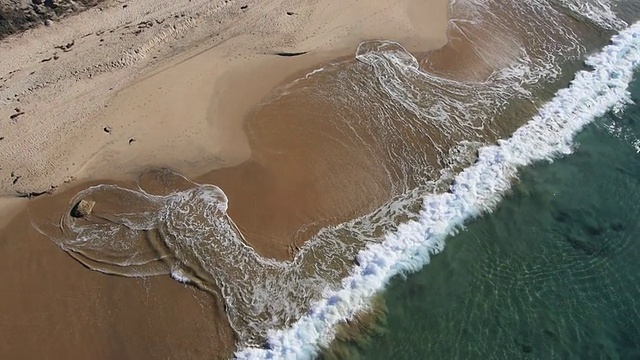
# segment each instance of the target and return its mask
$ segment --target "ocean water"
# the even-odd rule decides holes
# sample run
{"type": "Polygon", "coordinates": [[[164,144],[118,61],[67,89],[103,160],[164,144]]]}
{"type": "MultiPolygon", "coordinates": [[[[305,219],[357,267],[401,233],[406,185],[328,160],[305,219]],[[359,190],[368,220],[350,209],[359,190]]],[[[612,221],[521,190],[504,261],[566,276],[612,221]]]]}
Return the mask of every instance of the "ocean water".
{"type": "MultiPolygon", "coordinates": [[[[598,195],[594,190],[573,199],[560,185],[577,192],[597,179],[598,164],[586,165],[584,180],[576,175],[578,166],[560,166],[581,157],[582,151],[610,139],[627,144],[628,155],[620,149],[620,162],[639,148],[633,121],[633,99],[627,91],[640,57],[640,10],[635,1],[451,0],[450,42],[442,49],[426,54],[412,53],[393,40],[363,41],[352,58],[329,63],[278,89],[257,106],[245,123],[253,157],[245,164],[212,174],[209,181],[198,183],[165,169],[142,173],[137,189],[104,184],[80,191],[55,221],[37,219],[33,223],[69,254],[93,270],[130,277],[167,275],[217,296],[238,338],[237,358],[314,358],[321,349],[352,346],[333,341],[341,326],[387,307],[387,336],[344,351],[354,356],[389,358],[444,357],[504,357],[550,351],[543,356],[566,356],[566,347],[590,334],[613,347],[609,329],[594,325],[580,334],[568,319],[560,320],[561,289],[576,296],[589,285],[632,286],[633,281],[613,270],[620,262],[601,261],[617,254],[632,256],[629,236],[622,251],[604,237],[633,230],[631,210],[627,221],[588,197],[598,195]],[[265,242],[290,245],[291,260],[281,260],[262,254],[252,245],[265,242]],[[559,339],[560,347],[541,350],[540,337],[524,328],[540,317],[549,329],[542,335],[559,339]],[[542,315],[526,301],[552,293],[557,317],[542,315]],[[534,225],[556,220],[555,237],[534,240],[534,225]],[[601,263],[615,280],[589,282],[601,263]],[[479,301],[455,309],[453,298],[479,301]],[[516,333],[487,325],[487,317],[516,333]],[[78,216],[79,208],[94,205],[90,213],[78,216]],[[443,324],[443,329],[431,332],[430,321],[443,324]],[[457,285],[450,271],[462,273],[457,285]],[[457,319],[465,324],[461,329],[451,326],[457,319]],[[555,253],[549,239],[559,240],[555,253]],[[510,258],[520,250],[529,256],[510,258]],[[481,261],[485,273],[472,267],[481,261]],[[398,279],[419,271],[405,282],[398,279]],[[561,158],[549,166],[540,163],[561,158]]],[[[586,296],[565,301],[577,313],[583,310],[586,296]]],[[[614,164],[609,151],[598,160],[608,167],[614,164]]],[[[358,344],[366,343],[368,331],[360,333],[358,344]]],[[[575,323],[590,316],[570,316],[575,323]]],[[[613,207],[613,194],[604,197],[613,207]]]]}
{"type": "Polygon", "coordinates": [[[472,222],[459,234],[447,240],[447,249],[422,270],[406,279],[397,279],[384,291],[383,302],[387,310],[385,335],[361,342],[360,357],[367,359],[470,359],[640,359],[640,206],[640,77],[630,86],[634,103],[615,115],[611,112],[595,121],[577,136],[575,153],[552,163],[538,164],[520,171],[519,180],[494,212],[472,222]]]}

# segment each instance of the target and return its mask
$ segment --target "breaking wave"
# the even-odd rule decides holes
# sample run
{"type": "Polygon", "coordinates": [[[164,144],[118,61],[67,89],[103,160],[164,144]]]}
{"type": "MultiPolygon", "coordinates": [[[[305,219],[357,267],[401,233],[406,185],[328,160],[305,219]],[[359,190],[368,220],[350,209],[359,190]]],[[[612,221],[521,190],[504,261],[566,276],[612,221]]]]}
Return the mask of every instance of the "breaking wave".
{"type": "Polygon", "coordinates": [[[274,358],[310,358],[316,355],[320,346],[330,343],[336,325],[368,307],[369,299],[395,276],[417,271],[429,262],[430,256],[443,250],[445,238],[460,229],[465,221],[495,208],[517,174],[518,168],[543,160],[551,161],[555,157],[571,153],[574,135],[590,122],[612,109],[621,109],[629,100],[628,85],[636,68],[640,65],[640,22],[612,37],[611,43],[599,53],[588,58],[586,62],[594,70],[578,72],[570,86],[557,92],[555,97],[541,108],[538,114],[506,140],[499,141],[497,145],[480,148],[477,162],[456,176],[449,192],[425,197],[418,218],[403,224],[394,232],[386,233],[383,243],[371,244],[357,255],[357,264],[341,282],[341,288],[325,293],[323,300],[314,303],[310,311],[287,329],[269,331],[267,349],[246,348],[237,352],[236,357],[245,359],[274,358]]]}

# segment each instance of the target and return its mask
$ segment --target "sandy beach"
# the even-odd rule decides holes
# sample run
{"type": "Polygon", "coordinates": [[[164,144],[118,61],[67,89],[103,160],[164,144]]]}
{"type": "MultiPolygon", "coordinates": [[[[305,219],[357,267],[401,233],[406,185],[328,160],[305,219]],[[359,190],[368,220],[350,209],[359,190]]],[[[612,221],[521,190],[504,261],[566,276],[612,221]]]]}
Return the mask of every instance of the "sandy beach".
{"type": "MultiPolygon", "coordinates": [[[[256,119],[255,106],[278,85],[300,77],[329,61],[351,57],[362,40],[394,39],[411,51],[424,52],[440,48],[447,42],[448,2],[444,0],[346,1],[325,0],[221,1],[186,0],[166,3],[145,0],[134,2],[112,1],[46,26],[10,36],[0,42],[0,218],[0,262],[4,295],[0,301],[0,354],[7,358],[58,358],[79,357],[110,358],[229,358],[234,350],[234,336],[220,304],[195,288],[180,284],[166,276],[130,279],[88,271],[31,226],[31,211],[59,213],[77,191],[97,182],[124,182],[129,185],[147,167],[167,167],[201,183],[211,183],[229,190],[230,215],[252,228],[270,224],[263,234],[251,237],[251,244],[264,256],[282,259],[290,257],[292,244],[280,239],[292,239],[302,223],[331,212],[334,221],[364,212],[387,196],[383,179],[370,189],[375,196],[365,199],[345,199],[338,208],[314,194],[297,207],[279,195],[299,196],[311,185],[317,195],[336,182],[315,183],[310,175],[284,167],[286,163],[255,147],[254,138],[283,142],[282,135],[269,138],[259,125],[247,127],[246,119],[256,119]],[[260,180],[271,178],[259,169],[283,169],[276,179],[289,179],[274,184],[260,180]],[[256,195],[272,195],[258,211],[249,207],[256,195]],[[292,215],[283,223],[276,223],[268,216],[279,211],[292,215]]],[[[273,117],[288,110],[281,105],[262,111],[273,117]]],[[[307,143],[286,142],[282,149],[297,150],[307,143]]],[[[339,183],[348,194],[350,184],[339,183]]]]}

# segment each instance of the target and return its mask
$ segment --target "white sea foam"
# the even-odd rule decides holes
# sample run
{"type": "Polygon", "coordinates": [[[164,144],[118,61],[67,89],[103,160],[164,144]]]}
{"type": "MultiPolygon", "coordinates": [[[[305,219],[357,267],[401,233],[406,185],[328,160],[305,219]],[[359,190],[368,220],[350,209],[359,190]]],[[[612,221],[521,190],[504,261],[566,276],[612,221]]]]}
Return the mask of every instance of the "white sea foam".
{"type": "Polygon", "coordinates": [[[324,71],[326,69],[323,67],[316,69],[312,71],[305,75],[304,79],[307,79],[317,73],[324,71]]]}
{"type": "Polygon", "coordinates": [[[626,26],[626,23],[622,20],[618,18],[611,8],[611,4],[609,0],[560,0],[561,4],[569,9],[573,12],[578,14],[588,19],[601,27],[608,29],[620,29],[626,26]]]}
{"type": "Polygon", "coordinates": [[[358,264],[342,282],[340,288],[325,294],[324,299],[314,304],[309,312],[288,328],[271,331],[268,336],[268,347],[264,349],[246,348],[237,352],[236,357],[243,359],[301,359],[315,356],[321,346],[326,345],[334,338],[335,325],[367,307],[372,295],[386,286],[391,278],[399,274],[418,271],[430,261],[430,256],[443,250],[445,238],[461,227],[465,221],[493,209],[510,186],[519,168],[543,160],[551,160],[557,156],[572,153],[574,135],[586,125],[609,110],[619,108],[629,101],[628,85],[632,78],[634,69],[640,65],[640,23],[636,23],[613,38],[611,44],[586,61],[594,70],[579,72],[569,87],[558,91],[555,97],[539,110],[538,114],[506,140],[480,149],[477,162],[459,174],[448,193],[425,197],[419,219],[402,224],[396,232],[387,234],[383,242],[369,246],[358,254],[358,264]]]}

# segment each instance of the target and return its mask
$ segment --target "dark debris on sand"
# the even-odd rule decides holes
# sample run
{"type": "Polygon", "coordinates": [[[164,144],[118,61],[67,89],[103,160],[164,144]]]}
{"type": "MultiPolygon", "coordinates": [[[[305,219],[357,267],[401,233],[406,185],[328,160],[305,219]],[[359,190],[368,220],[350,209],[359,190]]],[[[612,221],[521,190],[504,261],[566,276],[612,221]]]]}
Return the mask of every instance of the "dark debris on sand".
{"type": "Polygon", "coordinates": [[[106,0],[4,0],[0,0],[0,39],[19,32],[42,25],[51,26],[54,20],[60,19],[67,15],[83,11],[97,5],[106,0]]]}

